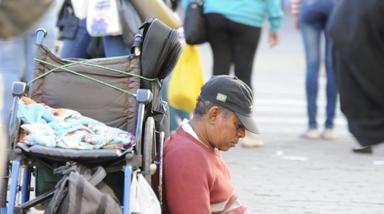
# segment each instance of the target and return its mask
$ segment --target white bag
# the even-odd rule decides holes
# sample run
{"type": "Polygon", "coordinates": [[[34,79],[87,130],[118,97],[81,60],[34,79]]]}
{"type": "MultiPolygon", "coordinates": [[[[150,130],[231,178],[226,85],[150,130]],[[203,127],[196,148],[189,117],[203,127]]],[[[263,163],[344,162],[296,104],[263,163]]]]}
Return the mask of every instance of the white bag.
{"type": "Polygon", "coordinates": [[[89,2],[86,23],[86,28],[89,34],[94,37],[107,36],[113,36],[122,34],[122,30],[119,13],[117,0],[91,0],[89,2]]]}
{"type": "Polygon", "coordinates": [[[89,1],[93,1],[91,0],[71,0],[71,2],[73,9],[75,15],[80,19],[85,19],[87,15],[88,9],[89,1]]]}
{"type": "Polygon", "coordinates": [[[143,175],[139,173],[138,174],[136,170],[133,174],[132,182],[130,191],[131,195],[130,205],[131,213],[150,214],[161,214],[161,209],[160,204],[156,196],[151,187],[143,176],[143,175]]]}

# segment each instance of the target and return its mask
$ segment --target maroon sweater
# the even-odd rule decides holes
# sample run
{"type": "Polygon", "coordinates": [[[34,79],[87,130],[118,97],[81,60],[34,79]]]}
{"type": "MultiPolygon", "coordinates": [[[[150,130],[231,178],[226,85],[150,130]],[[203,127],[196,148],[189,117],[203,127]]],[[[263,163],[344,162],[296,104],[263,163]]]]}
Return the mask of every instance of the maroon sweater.
{"type": "Polygon", "coordinates": [[[195,214],[218,213],[240,214],[245,213],[245,208],[238,201],[231,184],[229,172],[219,151],[210,149],[205,146],[191,135],[179,127],[173,135],[165,142],[164,153],[164,180],[167,205],[170,213],[175,214],[195,214]]]}

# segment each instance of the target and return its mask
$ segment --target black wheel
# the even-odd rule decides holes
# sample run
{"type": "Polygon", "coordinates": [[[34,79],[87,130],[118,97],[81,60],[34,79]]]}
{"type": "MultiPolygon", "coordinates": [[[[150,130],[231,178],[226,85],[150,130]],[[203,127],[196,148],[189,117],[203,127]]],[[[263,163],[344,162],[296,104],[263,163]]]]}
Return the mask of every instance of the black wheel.
{"type": "Polygon", "coordinates": [[[155,134],[155,123],[153,118],[152,117],[148,117],[145,123],[144,135],[143,144],[143,171],[144,176],[150,185],[151,183],[151,172],[150,168],[153,160],[153,151],[154,153],[153,147],[155,144],[155,139],[156,141],[155,134]]]}

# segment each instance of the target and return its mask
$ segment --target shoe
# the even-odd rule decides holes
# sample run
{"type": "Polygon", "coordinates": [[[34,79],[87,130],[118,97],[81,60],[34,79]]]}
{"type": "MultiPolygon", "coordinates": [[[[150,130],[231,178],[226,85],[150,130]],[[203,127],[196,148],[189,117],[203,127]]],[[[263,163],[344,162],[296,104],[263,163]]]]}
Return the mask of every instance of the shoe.
{"type": "Polygon", "coordinates": [[[246,131],[246,136],[244,138],[240,138],[239,142],[242,147],[247,148],[253,148],[260,147],[264,146],[264,143],[260,137],[260,135],[254,134],[250,132],[246,131]]]}
{"type": "Polygon", "coordinates": [[[364,146],[357,148],[353,148],[352,151],[356,153],[363,154],[371,154],[373,153],[372,146],[364,146]]]}
{"type": "Polygon", "coordinates": [[[322,139],[327,140],[333,140],[335,137],[333,130],[334,129],[329,128],[325,128],[322,134],[321,135],[322,139]]]}
{"type": "Polygon", "coordinates": [[[312,140],[316,140],[320,138],[320,134],[318,130],[315,128],[311,128],[307,130],[302,136],[304,138],[312,140]]]}

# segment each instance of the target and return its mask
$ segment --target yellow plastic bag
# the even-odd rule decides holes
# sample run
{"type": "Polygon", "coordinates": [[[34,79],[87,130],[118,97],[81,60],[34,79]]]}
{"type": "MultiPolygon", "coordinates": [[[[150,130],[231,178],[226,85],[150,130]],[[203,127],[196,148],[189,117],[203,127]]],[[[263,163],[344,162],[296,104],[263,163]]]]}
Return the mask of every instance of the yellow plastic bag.
{"type": "Polygon", "coordinates": [[[205,80],[204,74],[202,68],[199,50],[196,46],[186,45],[183,50],[170,79],[168,89],[168,100],[170,105],[175,108],[181,110],[188,112],[192,112],[194,110],[201,88],[204,84],[205,80]]]}

